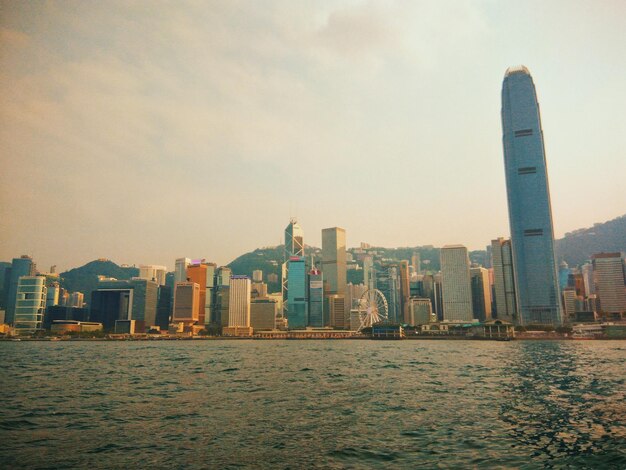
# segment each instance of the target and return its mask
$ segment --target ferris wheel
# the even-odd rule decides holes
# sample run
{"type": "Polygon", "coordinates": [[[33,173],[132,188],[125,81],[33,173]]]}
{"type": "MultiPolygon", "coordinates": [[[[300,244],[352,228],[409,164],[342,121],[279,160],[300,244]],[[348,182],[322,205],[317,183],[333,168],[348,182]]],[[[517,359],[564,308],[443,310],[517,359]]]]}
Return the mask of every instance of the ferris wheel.
{"type": "Polygon", "coordinates": [[[358,311],[359,309],[360,326],[358,331],[360,331],[364,328],[370,327],[377,323],[388,321],[388,306],[386,298],[380,290],[376,289],[369,289],[364,292],[359,301],[358,311]]]}

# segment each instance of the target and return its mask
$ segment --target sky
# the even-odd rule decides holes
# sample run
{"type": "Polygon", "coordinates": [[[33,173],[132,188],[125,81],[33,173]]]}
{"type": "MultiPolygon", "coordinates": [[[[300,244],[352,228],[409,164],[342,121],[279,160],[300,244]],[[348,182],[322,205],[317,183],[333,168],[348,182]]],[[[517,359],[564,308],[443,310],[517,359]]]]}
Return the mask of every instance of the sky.
{"type": "Polygon", "coordinates": [[[163,264],[172,270],[176,257],[204,258],[222,264],[258,247],[280,245],[289,217],[297,217],[308,245],[321,246],[321,229],[336,226],[346,228],[348,247],[364,242],[385,247],[462,243],[472,249],[483,249],[491,239],[509,234],[500,122],[500,91],[506,67],[526,64],[535,80],[541,111],[556,236],[626,214],[626,53],[626,2],[620,1],[274,1],[80,1],[0,1],[0,261],[29,253],[43,272],[52,264],[62,271],[101,257],[128,264],[163,264]]]}

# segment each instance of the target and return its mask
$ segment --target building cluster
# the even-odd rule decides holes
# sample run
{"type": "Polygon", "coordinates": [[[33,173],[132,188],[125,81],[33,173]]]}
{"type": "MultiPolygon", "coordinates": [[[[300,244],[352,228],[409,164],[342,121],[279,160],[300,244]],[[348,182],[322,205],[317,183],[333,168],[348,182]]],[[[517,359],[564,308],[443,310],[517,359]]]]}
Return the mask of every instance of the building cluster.
{"type": "MultiPolygon", "coordinates": [[[[483,323],[491,335],[494,318],[501,324],[558,326],[583,321],[622,320],[626,312],[625,262],[622,253],[599,253],[581,267],[556,266],[554,235],[542,127],[534,82],[526,67],[508,68],[502,87],[502,121],[504,160],[511,239],[495,238],[487,249],[491,256],[482,265],[470,263],[467,247],[449,244],[440,250],[440,272],[422,270],[419,251],[408,260],[392,260],[381,257],[376,249],[366,244],[350,251],[346,249],[346,230],[336,227],[322,229],[322,252],[305,256],[304,232],[294,218],[285,229],[284,258],[280,273],[280,292],[270,293],[260,270],[254,270],[251,277],[234,274],[230,268],[203,260],[177,259],[172,277],[164,266],[140,266],[139,276],[126,281],[101,277],[96,289],[88,294],[88,310],[81,293],[63,291],[54,272],[38,275],[31,257],[16,258],[4,272],[4,321],[19,333],[30,334],[48,328],[80,331],[101,325],[104,330],[124,333],[169,332],[179,334],[205,333],[247,337],[258,332],[281,336],[280,331],[310,331],[322,337],[330,331],[359,331],[377,324],[421,326],[423,331],[444,332],[454,325],[483,323]],[[362,270],[363,283],[347,283],[347,272],[353,269],[362,270]]],[[[277,273],[268,273],[264,279],[273,285],[279,281],[277,273]]],[[[376,331],[385,336],[397,330],[385,327],[376,331]]]]}

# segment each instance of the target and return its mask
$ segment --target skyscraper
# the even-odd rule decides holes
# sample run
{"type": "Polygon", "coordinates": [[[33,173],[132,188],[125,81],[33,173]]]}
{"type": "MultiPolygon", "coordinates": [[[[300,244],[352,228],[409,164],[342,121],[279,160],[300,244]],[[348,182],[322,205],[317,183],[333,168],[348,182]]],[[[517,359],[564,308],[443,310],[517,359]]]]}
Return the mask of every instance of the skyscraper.
{"type": "Polygon", "coordinates": [[[289,304],[288,284],[289,280],[288,269],[289,267],[288,262],[291,257],[304,257],[304,252],[303,231],[295,218],[292,218],[285,230],[284,257],[284,262],[282,266],[282,278],[283,310],[283,316],[288,318],[289,304]]]}
{"type": "Polygon", "coordinates": [[[497,318],[505,321],[514,322],[518,322],[513,266],[511,240],[500,238],[491,241],[491,246],[492,262],[494,278],[495,303],[497,318]]]}
{"type": "Polygon", "coordinates": [[[39,330],[43,329],[43,323],[46,306],[46,299],[47,289],[45,285],[46,279],[44,276],[21,276],[18,281],[16,296],[14,315],[14,326],[17,334],[31,334],[39,330]]]}
{"type": "Polygon", "coordinates": [[[624,274],[624,262],[620,252],[614,253],[606,253],[596,254],[592,256],[593,270],[595,286],[595,291],[599,299],[600,311],[609,314],[626,313],[626,290],[624,274]]]}
{"type": "Polygon", "coordinates": [[[490,320],[492,316],[491,287],[489,280],[489,274],[488,270],[482,267],[470,268],[472,296],[474,318],[476,318],[482,321],[490,320]]]}
{"type": "Polygon", "coordinates": [[[473,317],[473,313],[469,258],[467,248],[461,245],[445,245],[440,252],[442,279],[443,315],[445,320],[455,320],[470,321],[473,317]]]}
{"type": "Polygon", "coordinates": [[[199,299],[200,293],[200,286],[194,282],[179,282],[175,284],[174,303],[172,321],[175,322],[182,322],[190,324],[194,324],[198,322],[199,316],[200,303],[199,299]]]}
{"type": "Polygon", "coordinates": [[[155,281],[160,285],[165,285],[166,281],[167,268],[165,266],[149,265],[139,265],[139,278],[149,280],[155,281]]]}
{"type": "Polygon", "coordinates": [[[324,327],[324,313],[323,309],[324,305],[323,284],[323,277],[322,273],[319,269],[313,268],[309,274],[309,318],[308,325],[314,327],[324,327]]]}
{"type": "Polygon", "coordinates": [[[307,296],[309,287],[307,284],[307,276],[305,258],[298,256],[292,256],[287,263],[288,267],[288,303],[289,305],[287,315],[288,325],[290,329],[296,329],[305,328],[308,324],[308,301],[307,296]]]}
{"type": "Polygon", "coordinates": [[[510,226],[512,242],[517,302],[521,324],[535,323],[557,325],[562,323],[562,318],[555,257],[552,217],[543,136],[535,86],[527,67],[521,66],[507,69],[503,83],[502,92],[502,114],[503,144],[510,226]]]}
{"type": "Polygon", "coordinates": [[[346,234],[344,229],[337,227],[322,229],[322,271],[324,275],[325,291],[325,295],[332,295],[336,294],[345,295],[346,287],[347,266],[346,253],[346,234]]]}
{"type": "Polygon", "coordinates": [[[251,293],[251,284],[250,279],[246,276],[232,276],[230,280],[229,301],[228,327],[250,327],[251,293]]]}
{"type": "Polygon", "coordinates": [[[19,258],[14,258],[12,261],[11,267],[6,269],[5,273],[6,279],[6,302],[5,323],[9,324],[13,324],[16,305],[16,298],[19,279],[23,276],[34,276],[35,274],[36,268],[31,257],[24,255],[19,258]]]}
{"type": "Polygon", "coordinates": [[[181,282],[187,282],[187,267],[192,261],[188,258],[180,258],[175,260],[174,282],[175,284],[181,282]]]}

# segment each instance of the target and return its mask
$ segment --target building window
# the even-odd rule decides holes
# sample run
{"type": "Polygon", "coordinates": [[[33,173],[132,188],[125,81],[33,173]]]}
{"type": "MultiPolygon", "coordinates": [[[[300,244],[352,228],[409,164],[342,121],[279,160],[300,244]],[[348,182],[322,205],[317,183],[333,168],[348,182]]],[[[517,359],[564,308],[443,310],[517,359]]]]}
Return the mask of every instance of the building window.
{"type": "Polygon", "coordinates": [[[542,236],[543,234],[543,229],[526,229],[528,230],[524,230],[524,236],[542,236]]]}
{"type": "Polygon", "coordinates": [[[521,130],[515,131],[515,137],[520,137],[533,135],[533,130],[531,129],[523,129],[521,130]]]}
{"type": "Polygon", "coordinates": [[[536,167],[523,167],[518,169],[518,175],[535,174],[536,172],[536,167]]]}

